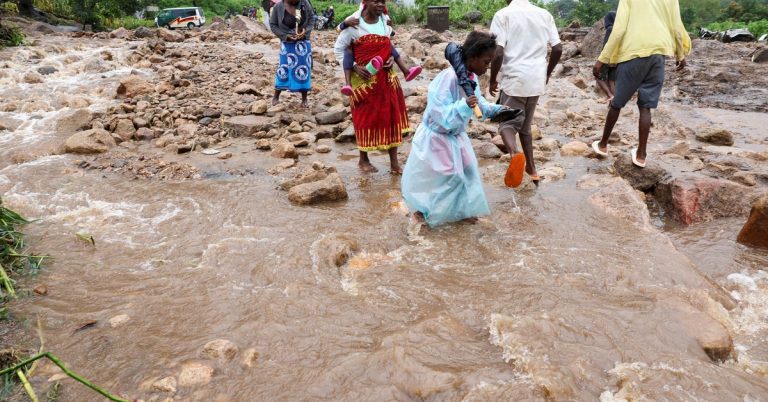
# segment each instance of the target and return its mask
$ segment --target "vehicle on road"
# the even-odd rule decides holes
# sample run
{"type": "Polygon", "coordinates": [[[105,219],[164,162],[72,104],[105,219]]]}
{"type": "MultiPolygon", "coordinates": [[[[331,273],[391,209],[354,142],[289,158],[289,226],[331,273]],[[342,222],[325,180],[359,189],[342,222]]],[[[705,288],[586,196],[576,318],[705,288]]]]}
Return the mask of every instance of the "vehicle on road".
{"type": "Polygon", "coordinates": [[[155,22],[158,27],[163,27],[172,30],[176,28],[185,28],[192,29],[196,27],[200,27],[205,24],[205,16],[201,7],[184,7],[182,8],[169,8],[161,10],[155,19],[155,22]]]}

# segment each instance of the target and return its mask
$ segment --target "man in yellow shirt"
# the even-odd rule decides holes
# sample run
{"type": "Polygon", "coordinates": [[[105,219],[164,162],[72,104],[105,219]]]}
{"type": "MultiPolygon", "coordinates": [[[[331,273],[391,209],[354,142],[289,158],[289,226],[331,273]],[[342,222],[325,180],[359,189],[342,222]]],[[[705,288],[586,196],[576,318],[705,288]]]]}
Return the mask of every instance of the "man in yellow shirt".
{"type": "Polygon", "coordinates": [[[681,20],[678,0],[620,0],[612,33],[593,68],[593,74],[598,77],[604,64],[618,64],[615,95],[610,102],[610,107],[606,120],[602,140],[593,142],[592,147],[598,155],[607,155],[608,140],[622,109],[634,94],[638,93],[639,121],[639,143],[637,148],[631,150],[633,163],[641,168],[645,166],[647,142],[651,125],[651,110],[657,107],[664,81],[666,57],[675,57],[678,72],[686,66],[685,57],[690,53],[691,42],[681,20]]]}

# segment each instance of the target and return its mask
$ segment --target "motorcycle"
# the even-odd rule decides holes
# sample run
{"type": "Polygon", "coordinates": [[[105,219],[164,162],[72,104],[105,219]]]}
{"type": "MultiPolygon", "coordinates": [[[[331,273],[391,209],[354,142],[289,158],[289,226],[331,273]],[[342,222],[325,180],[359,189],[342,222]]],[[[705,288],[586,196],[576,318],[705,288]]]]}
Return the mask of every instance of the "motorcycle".
{"type": "Polygon", "coordinates": [[[314,26],[315,30],[324,30],[332,28],[334,24],[333,20],[321,15],[317,15],[315,21],[314,26]]]}

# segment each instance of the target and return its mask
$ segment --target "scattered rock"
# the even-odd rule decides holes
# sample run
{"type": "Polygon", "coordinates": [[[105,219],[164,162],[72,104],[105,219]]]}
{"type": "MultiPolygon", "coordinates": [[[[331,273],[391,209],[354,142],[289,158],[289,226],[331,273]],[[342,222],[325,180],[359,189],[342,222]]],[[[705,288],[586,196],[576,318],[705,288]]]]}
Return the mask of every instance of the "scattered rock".
{"type": "Polygon", "coordinates": [[[763,63],[768,62],[768,47],[762,47],[757,49],[756,49],[754,53],[752,55],[752,61],[756,63],[763,63]]]}
{"type": "Polygon", "coordinates": [[[290,158],[294,159],[298,158],[298,155],[295,146],[289,142],[283,140],[275,144],[272,148],[271,156],[278,158],[290,158]]]}
{"type": "Polygon", "coordinates": [[[268,109],[268,104],[266,100],[258,100],[250,105],[249,109],[251,113],[258,115],[262,115],[266,113],[268,109]]]}
{"type": "Polygon", "coordinates": [[[700,141],[723,146],[732,146],[734,143],[734,137],[733,133],[727,130],[723,129],[710,129],[702,133],[696,135],[696,139],[700,141]]]}
{"type": "Polygon", "coordinates": [[[117,90],[117,95],[131,98],[146,94],[153,93],[155,88],[153,84],[137,75],[129,75],[121,80],[117,90]]]}
{"type": "Polygon", "coordinates": [[[35,287],[33,290],[34,293],[41,296],[46,296],[48,293],[48,288],[46,285],[42,284],[35,287]]]}
{"type": "Polygon", "coordinates": [[[226,152],[218,155],[217,158],[221,160],[224,160],[232,158],[233,154],[230,152],[226,152]]]}
{"type": "Polygon", "coordinates": [[[210,382],[214,374],[214,369],[201,363],[195,362],[190,362],[183,365],[178,380],[178,385],[182,387],[186,387],[206,384],[210,382]]]}
{"type": "Polygon", "coordinates": [[[540,141],[539,145],[539,149],[546,152],[552,152],[559,149],[559,141],[553,138],[544,138],[540,141]]]}
{"type": "Polygon", "coordinates": [[[491,142],[483,141],[474,139],[471,140],[473,148],[478,158],[489,159],[496,159],[502,156],[503,153],[501,151],[496,145],[491,142]]]}
{"type": "Polygon", "coordinates": [[[431,70],[441,70],[446,68],[450,65],[441,53],[439,56],[431,55],[425,58],[422,64],[423,68],[431,70]]]}
{"type": "Polygon", "coordinates": [[[249,348],[244,351],[241,360],[241,364],[243,367],[252,368],[256,363],[259,357],[259,353],[253,348],[249,348]]]}
{"type": "Polygon", "coordinates": [[[58,119],[56,123],[56,130],[59,135],[71,135],[79,131],[91,128],[91,122],[95,117],[94,113],[87,109],[82,108],[67,112],[58,119]]]}
{"type": "Polygon", "coordinates": [[[322,125],[326,125],[337,124],[345,120],[349,114],[346,109],[341,108],[337,108],[337,109],[317,114],[315,117],[316,123],[322,125]]]}
{"type": "Polygon", "coordinates": [[[329,145],[322,144],[324,145],[318,145],[315,149],[316,152],[319,153],[323,154],[324,153],[329,153],[333,150],[332,149],[329,145]]]}
{"type": "Polygon", "coordinates": [[[309,205],[323,202],[345,200],[348,196],[344,183],[338,173],[331,173],[325,179],[308,183],[300,184],[291,188],[289,191],[288,197],[291,202],[302,205],[309,205]]]}
{"type": "Polygon", "coordinates": [[[168,42],[183,42],[185,38],[183,34],[179,32],[169,30],[164,28],[157,29],[157,36],[162,39],[168,42]]]}
{"type": "Polygon", "coordinates": [[[110,32],[109,37],[111,38],[122,39],[126,39],[131,34],[129,30],[125,29],[124,27],[120,27],[110,32]]]}
{"type": "Polygon", "coordinates": [[[678,141],[672,146],[663,152],[667,155],[671,154],[683,156],[686,156],[690,154],[690,146],[688,141],[678,141]]]}
{"type": "Polygon", "coordinates": [[[555,165],[553,166],[546,166],[538,171],[539,176],[541,177],[543,182],[550,182],[562,180],[566,177],[566,172],[564,168],[560,166],[555,165]]]}
{"type": "Polygon", "coordinates": [[[313,133],[302,132],[304,133],[298,133],[289,135],[286,140],[290,141],[295,147],[305,147],[315,142],[316,139],[313,133]]]}
{"type": "Polygon", "coordinates": [[[121,119],[117,121],[114,132],[122,141],[127,141],[133,138],[135,134],[136,130],[135,131],[134,125],[132,121],[128,119],[121,119]]]}
{"type": "Polygon", "coordinates": [[[155,132],[149,128],[143,127],[137,130],[135,134],[136,139],[141,141],[150,140],[154,138],[155,138],[155,132]]]}
{"type": "Polygon", "coordinates": [[[355,142],[355,133],[353,125],[350,125],[334,138],[334,141],[342,143],[345,142],[355,142]]]}
{"type": "Polygon", "coordinates": [[[587,144],[580,141],[572,141],[562,146],[560,150],[561,156],[584,156],[590,153],[590,148],[587,144]]]}
{"type": "Polygon", "coordinates": [[[110,133],[102,129],[91,129],[93,130],[82,131],[75,134],[66,140],[65,145],[65,152],[79,154],[90,154],[106,152],[112,147],[117,145],[110,133]]]}
{"type": "Polygon", "coordinates": [[[152,384],[152,390],[158,392],[172,393],[176,393],[177,389],[177,381],[175,377],[166,377],[157,381],[152,384]]]}
{"type": "Polygon", "coordinates": [[[156,35],[154,30],[147,27],[141,27],[135,28],[133,35],[137,38],[148,38],[153,37],[156,35]]]}
{"type": "Polygon", "coordinates": [[[271,145],[269,140],[267,139],[261,139],[256,142],[256,149],[264,151],[271,150],[271,145]]]}
{"type": "Polygon", "coordinates": [[[113,317],[108,320],[109,324],[112,328],[116,328],[122,326],[126,324],[131,320],[130,316],[125,314],[121,314],[113,317]]]}
{"type": "Polygon", "coordinates": [[[739,233],[737,240],[741,243],[749,246],[763,248],[768,248],[768,195],[764,195],[753,205],[748,219],[746,223],[739,233]]]}
{"type": "Polygon", "coordinates": [[[611,182],[608,186],[603,187],[595,193],[590,196],[589,200],[595,207],[614,217],[624,220],[642,230],[648,232],[653,230],[650,221],[650,215],[645,202],[644,195],[634,189],[625,180],[616,180],[611,182]]]}
{"type": "Polygon", "coordinates": [[[224,339],[219,339],[208,342],[204,346],[202,352],[203,355],[209,358],[224,361],[229,361],[233,359],[238,352],[238,347],[231,341],[224,339]]]}
{"type": "Polygon", "coordinates": [[[59,70],[54,67],[50,66],[44,66],[37,68],[37,72],[44,76],[56,73],[59,70]]]}
{"type": "Polygon", "coordinates": [[[235,137],[253,136],[261,132],[269,132],[275,125],[275,121],[265,116],[246,115],[242,116],[234,116],[223,122],[224,129],[228,131],[230,136],[235,137]]]}
{"type": "Polygon", "coordinates": [[[249,84],[244,83],[238,85],[234,88],[234,92],[238,94],[249,94],[258,95],[259,93],[258,89],[254,86],[249,84]]]}
{"type": "Polygon", "coordinates": [[[423,113],[426,108],[427,100],[427,96],[413,96],[406,98],[405,102],[408,114],[419,114],[423,113]]]}

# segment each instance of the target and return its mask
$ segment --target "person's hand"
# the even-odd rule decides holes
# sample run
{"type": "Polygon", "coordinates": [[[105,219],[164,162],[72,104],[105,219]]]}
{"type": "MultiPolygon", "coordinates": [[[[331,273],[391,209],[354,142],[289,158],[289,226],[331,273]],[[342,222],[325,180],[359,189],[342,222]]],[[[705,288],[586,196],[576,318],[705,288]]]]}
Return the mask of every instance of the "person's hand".
{"type": "Polygon", "coordinates": [[[353,67],[354,72],[356,72],[362,79],[367,81],[367,80],[371,79],[371,75],[370,73],[365,67],[355,64],[353,67]]]}
{"type": "Polygon", "coordinates": [[[301,31],[303,32],[294,36],[296,42],[297,41],[304,40],[306,38],[306,34],[305,31],[301,31]]]}
{"type": "Polygon", "coordinates": [[[394,64],[394,60],[393,56],[390,56],[386,61],[383,66],[383,68],[388,70],[392,68],[394,64]]]}
{"type": "Polygon", "coordinates": [[[682,60],[676,62],[676,71],[680,71],[684,69],[685,68],[687,64],[686,59],[682,59],[682,60]]]}
{"type": "Polygon", "coordinates": [[[489,90],[489,94],[494,97],[495,97],[497,92],[498,92],[498,81],[491,81],[490,84],[489,90]]]}
{"type": "Polygon", "coordinates": [[[478,97],[474,95],[473,96],[467,97],[466,100],[467,105],[471,108],[473,108],[478,105],[478,97]]]}
{"type": "Polygon", "coordinates": [[[604,64],[598,60],[599,61],[596,61],[593,67],[593,75],[596,79],[600,79],[601,70],[602,70],[604,64]]]}
{"type": "Polygon", "coordinates": [[[344,21],[344,22],[347,27],[355,27],[359,25],[359,19],[357,18],[349,18],[344,21]]]}

